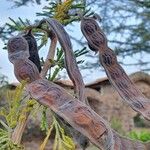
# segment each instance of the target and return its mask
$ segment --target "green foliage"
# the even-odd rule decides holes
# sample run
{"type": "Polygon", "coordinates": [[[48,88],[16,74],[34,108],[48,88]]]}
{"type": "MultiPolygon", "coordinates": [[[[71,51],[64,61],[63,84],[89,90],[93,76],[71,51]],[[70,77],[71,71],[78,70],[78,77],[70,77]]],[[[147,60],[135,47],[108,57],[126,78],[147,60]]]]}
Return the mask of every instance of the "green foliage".
{"type": "Polygon", "coordinates": [[[119,133],[124,135],[125,133],[122,127],[122,124],[120,120],[115,117],[114,116],[111,120],[111,127],[116,131],[119,133]]]}
{"type": "MultiPolygon", "coordinates": [[[[48,76],[48,80],[54,81],[55,78],[56,80],[56,77],[60,71],[64,69],[65,67],[64,61],[65,63],[63,51],[64,50],[57,48],[56,60],[50,60],[50,63],[51,61],[53,67],[55,67],[55,69],[52,75],[49,74],[48,76]]],[[[86,50],[86,47],[82,48],[84,49],[79,50],[75,50],[74,53],[75,57],[77,58],[89,52],[86,50]]],[[[85,61],[84,60],[81,60],[77,61],[77,64],[81,64],[85,61]]]]}
{"type": "Polygon", "coordinates": [[[48,129],[48,120],[47,122],[46,112],[47,108],[45,107],[43,107],[42,116],[40,127],[42,131],[46,131],[47,133],[48,129]]]}
{"type": "Polygon", "coordinates": [[[134,117],[134,121],[135,127],[146,127],[145,120],[140,116],[142,115],[138,114],[134,117]]]}
{"type": "MultiPolygon", "coordinates": [[[[13,143],[10,138],[11,134],[9,133],[7,129],[3,128],[5,129],[0,128],[0,150],[23,150],[23,147],[20,146],[13,143]]],[[[3,124],[3,123],[0,122],[0,124],[4,125],[3,124]]]]}
{"type": "Polygon", "coordinates": [[[27,26],[28,24],[28,26],[31,25],[29,20],[27,18],[24,22],[19,16],[18,21],[16,21],[13,19],[9,17],[10,20],[13,24],[6,23],[7,26],[11,28],[11,30],[16,31],[20,31],[24,30],[27,26]]]}
{"type": "Polygon", "coordinates": [[[2,101],[5,94],[6,89],[8,84],[7,77],[4,75],[0,74],[0,104],[1,102],[2,101]]]}
{"type": "Polygon", "coordinates": [[[7,97],[8,106],[3,107],[0,111],[0,115],[4,117],[8,126],[12,129],[16,126],[19,119],[20,116],[21,118],[20,114],[22,114],[23,109],[23,105],[22,107],[21,102],[23,99],[22,100],[23,89],[25,85],[25,82],[24,82],[16,88],[15,92],[9,91],[8,90],[7,97]]]}
{"type": "Polygon", "coordinates": [[[40,147],[40,150],[44,150],[48,141],[49,138],[51,134],[52,129],[53,130],[55,130],[55,135],[53,147],[53,150],[75,150],[75,146],[73,141],[69,136],[65,135],[64,129],[60,126],[59,122],[56,119],[54,115],[53,118],[53,122],[50,127],[47,133],[47,135],[40,147]]]}
{"type": "Polygon", "coordinates": [[[37,16],[42,16],[51,17],[56,19],[61,23],[64,25],[66,25],[79,20],[79,16],[78,18],[77,14],[79,11],[85,13],[85,14],[89,12],[89,10],[86,10],[85,7],[84,2],[81,0],[76,1],[72,0],[68,0],[63,2],[59,1],[52,1],[54,2],[49,1],[49,5],[45,7],[44,8],[42,13],[37,13],[37,16]]]}
{"type": "MultiPolygon", "coordinates": [[[[64,25],[67,25],[71,23],[79,20],[79,18],[77,15],[77,13],[81,12],[89,16],[90,15],[94,13],[89,9],[85,10],[84,2],[81,0],[77,2],[72,0],[69,0],[62,2],[57,1],[51,2],[51,0],[49,0],[49,5],[43,8],[43,12],[41,13],[37,13],[37,16],[41,16],[53,18],[57,19],[60,22],[64,25]]],[[[14,19],[9,17],[11,23],[6,23],[4,28],[0,28],[1,33],[1,37],[6,43],[11,34],[12,35],[18,31],[25,31],[27,27],[31,25],[30,19],[29,21],[28,19],[22,20],[19,16],[18,20],[14,20],[14,19]]],[[[43,32],[43,31],[39,29],[34,29],[33,32],[35,32],[36,38],[39,40],[41,40],[41,45],[43,45],[47,43],[47,41],[45,38],[46,33],[42,34],[43,32]],[[44,38],[44,42],[43,40],[44,38]]],[[[31,23],[34,24],[39,21],[38,20],[34,20],[35,21],[31,23]]],[[[39,46],[40,49],[43,46],[39,46]]]]}
{"type": "Polygon", "coordinates": [[[139,140],[143,142],[147,142],[150,141],[150,132],[145,130],[141,130],[143,131],[133,131],[129,132],[128,136],[132,139],[137,140],[139,140]]]}
{"type": "MultiPolygon", "coordinates": [[[[19,16],[18,20],[15,20],[9,17],[10,21],[11,21],[10,23],[6,23],[5,27],[4,31],[5,30],[2,34],[2,37],[3,41],[7,43],[7,41],[11,35],[12,37],[15,32],[16,35],[16,32],[20,32],[25,33],[29,26],[33,25],[32,24],[28,19],[22,20],[19,16]]],[[[32,31],[34,34],[39,44],[38,48],[39,50],[44,46],[47,44],[48,40],[48,36],[46,32],[45,31],[38,28],[34,28],[32,31]]],[[[7,49],[6,45],[3,49],[7,49]]],[[[33,23],[36,24],[37,20],[33,23]]]]}
{"type": "Polygon", "coordinates": [[[17,123],[25,117],[24,114],[24,107],[21,103],[23,100],[22,96],[23,92],[23,89],[25,85],[25,82],[24,82],[16,88],[15,92],[9,91],[8,90],[7,99],[7,105],[1,108],[0,112],[0,116],[4,118],[3,120],[0,120],[0,126],[1,124],[0,133],[0,146],[1,150],[7,150],[5,149],[12,150],[17,150],[24,149],[19,145],[13,144],[13,142],[11,140],[11,135],[13,131],[13,130],[17,125],[17,123]]]}
{"type": "MultiPolygon", "coordinates": [[[[33,108],[34,105],[38,103],[33,100],[28,100],[27,97],[29,95],[24,95],[24,88],[26,83],[24,80],[21,85],[20,83],[19,87],[18,85],[15,91],[8,90],[6,93],[7,99],[6,98],[7,102],[6,105],[0,109],[0,118],[1,116],[0,123],[0,150],[20,150],[24,149],[22,146],[15,144],[12,142],[12,135],[15,129],[19,123],[24,123],[24,121],[26,121],[28,115],[26,114],[30,113],[33,108]]],[[[19,136],[21,136],[20,134],[19,136]]]]}

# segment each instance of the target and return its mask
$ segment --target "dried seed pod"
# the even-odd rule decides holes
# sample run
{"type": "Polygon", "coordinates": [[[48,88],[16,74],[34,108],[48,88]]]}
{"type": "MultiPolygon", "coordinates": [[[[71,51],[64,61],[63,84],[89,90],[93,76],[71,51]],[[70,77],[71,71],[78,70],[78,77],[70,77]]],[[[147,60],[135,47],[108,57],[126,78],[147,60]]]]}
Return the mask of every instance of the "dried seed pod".
{"type": "Polygon", "coordinates": [[[75,92],[77,97],[83,102],[87,101],[86,100],[84,89],[84,83],[82,77],[82,76],[77,65],[77,63],[72,49],[72,45],[69,36],[63,27],[57,20],[50,18],[49,19],[45,19],[41,20],[39,24],[37,25],[38,27],[41,26],[42,23],[47,23],[49,27],[57,37],[60,44],[64,52],[65,56],[65,63],[67,72],[75,87],[75,92]]]}
{"type": "Polygon", "coordinates": [[[15,75],[18,80],[18,81],[22,82],[20,81],[24,80],[30,83],[31,82],[32,82],[40,78],[39,72],[36,66],[28,59],[18,59],[20,60],[16,60],[14,63],[14,71],[15,75]]]}
{"type": "Polygon", "coordinates": [[[102,31],[99,27],[97,22],[96,22],[94,18],[90,18],[84,17],[83,18],[81,22],[81,30],[83,34],[86,38],[88,42],[89,48],[94,51],[96,52],[99,51],[100,47],[101,49],[101,50],[105,48],[106,46],[107,48],[107,40],[104,33],[102,31]]]}
{"type": "Polygon", "coordinates": [[[22,36],[27,40],[29,47],[29,53],[30,55],[29,60],[31,60],[37,67],[40,73],[41,71],[41,67],[40,60],[38,52],[37,43],[30,29],[25,35],[22,36]]]}
{"type": "Polygon", "coordinates": [[[26,88],[29,92],[32,98],[34,98],[40,103],[49,107],[57,114],[64,119],[75,129],[84,135],[82,138],[87,137],[95,144],[100,148],[103,150],[107,149],[108,150],[115,150],[113,149],[114,147],[113,134],[107,122],[101,117],[97,114],[89,107],[83,103],[76,99],[75,99],[69,94],[61,87],[45,79],[39,79],[27,85],[26,88]]]}
{"type": "Polygon", "coordinates": [[[114,87],[122,98],[125,101],[130,105],[132,109],[138,112],[144,116],[147,120],[150,120],[150,100],[145,97],[137,88],[127,75],[124,70],[119,64],[116,57],[115,53],[107,46],[107,39],[105,35],[101,29],[98,25],[96,21],[92,18],[83,18],[81,22],[81,29],[88,42],[88,43],[92,48],[93,49],[99,51],[99,55],[100,61],[105,70],[109,80],[114,87]]]}
{"type": "Polygon", "coordinates": [[[29,49],[27,41],[21,36],[19,35],[14,37],[10,39],[9,40],[7,45],[8,51],[8,57],[10,61],[10,62],[14,63],[16,60],[21,59],[27,59],[29,56],[29,49]]]}

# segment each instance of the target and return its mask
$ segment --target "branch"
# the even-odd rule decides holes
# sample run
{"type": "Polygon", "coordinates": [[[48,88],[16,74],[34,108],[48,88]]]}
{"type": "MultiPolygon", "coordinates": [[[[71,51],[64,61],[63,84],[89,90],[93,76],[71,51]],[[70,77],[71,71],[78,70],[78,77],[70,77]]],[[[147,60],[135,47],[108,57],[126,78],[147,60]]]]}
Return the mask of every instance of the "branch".
{"type": "Polygon", "coordinates": [[[49,34],[50,39],[51,37],[51,42],[48,54],[47,53],[47,57],[44,63],[43,68],[40,74],[41,77],[44,78],[46,77],[44,76],[46,76],[48,71],[52,64],[51,61],[52,60],[54,59],[55,51],[57,42],[57,38],[54,33],[51,32],[51,34],[49,34]]]}
{"type": "Polygon", "coordinates": [[[12,133],[11,138],[11,139],[13,143],[18,145],[19,144],[21,143],[21,138],[22,140],[23,133],[27,124],[28,119],[30,112],[26,113],[28,114],[24,114],[25,118],[24,119],[19,121],[17,124],[17,125],[12,133]]]}

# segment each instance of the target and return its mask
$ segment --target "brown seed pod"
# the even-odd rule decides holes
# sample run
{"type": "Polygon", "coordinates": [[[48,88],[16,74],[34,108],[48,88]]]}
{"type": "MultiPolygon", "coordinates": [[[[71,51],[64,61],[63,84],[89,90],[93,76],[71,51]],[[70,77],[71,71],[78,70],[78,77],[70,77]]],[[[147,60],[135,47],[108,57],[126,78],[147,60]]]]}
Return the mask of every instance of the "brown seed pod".
{"type": "Polygon", "coordinates": [[[65,58],[65,63],[67,72],[75,87],[75,91],[76,95],[81,101],[85,102],[86,99],[84,89],[84,83],[82,77],[82,76],[77,65],[77,63],[72,49],[72,45],[69,36],[63,27],[57,20],[50,18],[49,19],[45,19],[41,20],[39,24],[37,25],[38,27],[41,26],[42,23],[46,23],[48,26],[53,32],[57,37],[60,44],[64,52],[65,58]]]}
{"type": "Polygon", "coordinates": [[[14,63],[14,71],[15,75],[18,80],[18,81],[22,82],[20,81],[24,80],[30,83],[31,82],[32,82],[40,78],[39,72],[36,66],[28,59],[18,59],[20,60],[16,60],[14,63]]]}
{"type": "Polygon", "coordinates": [[[9,40],[7,45],[8,51],[8,57],[10,61],[10,62],[15,63],[13,62],[19,59],[25,59],[29,57],[29,49],[27,41],[21,36],[19,35],[14,37],[10,39],[9,40]]]}
{"type": "Polygon", "coordinates": [[[87,40],[89,45],[93,47],[91,48],[99,51],[99,55],[100,61],[105,70],[109,80],[114,87],[125,102],[126,101],[131,107],[131,108],[143,115],[147,120],[150,120],[150,100],[145,97],[137,88],[127,75],[124,70],[119,64],[116,57],[115,53],[107,46],[107,39],[105,35],[101,29],[98,25],[96,21],[92,18],[83,18],[81,22],[81,29],[84,35],[87,40]]]}
{"type": "Polygon", "coordinates": [[[100,148],[109,150],[113,150],[114,145],[113,136],[112,132],[107,122],[101,117],[97,114],[89,107],[77,99],[74,98],[69,94],[61,87],[51,82],[44,79],[39,79],[27,85],[26,88],[29,92],[32,98],[34,98],[40,103],[49,107],[57,114],[64,119],[75,129],[80,132],[85,136],[87,137],[95,144],[100,148]]]}
{"type": "Polygon", "coordinates": [[[96,52],[100,49],[98,48],[104,49],[107,45],[107,40],[104,33],[102,31],[99,27],[97,22],[96,22],[94,18],[89,18],[83,17],[82,21],[81,22],[81,30],[83,34],[86,38],[88,40],[88,44],[90,49],[96,52]]]}

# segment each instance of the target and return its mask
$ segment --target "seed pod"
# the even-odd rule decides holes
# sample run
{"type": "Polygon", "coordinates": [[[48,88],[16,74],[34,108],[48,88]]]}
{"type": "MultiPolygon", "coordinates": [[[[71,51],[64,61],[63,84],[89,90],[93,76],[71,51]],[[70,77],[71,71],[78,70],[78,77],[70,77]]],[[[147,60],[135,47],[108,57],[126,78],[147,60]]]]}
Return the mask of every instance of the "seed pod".
{"type": "Polygon", "coordinates": [[[145,119],[150,120],[150,100],[143,95],[139,89],[138,91],[138,89],[130,79],[124,70],[118,62],[117,58],[114,52],[108,47],[107,43],[107,39],[104,33],[97,23],[93,18],[83,18],[81,22],[81,29],[83,34],[88,42],[88,44],[92,50],[96,50],[100,52],[99,53],[100,62],[104,68],[110,82],[124,101],[125,101],[130,105],[132,109],[136,111],[145,117],[145,119]]]}
{"type": "Polygon", "coordinates": [[[102,50],[106,48],[104,47],[107,47],[107,39],[105,35],[102,31],[98,24],[95,20],[96,19],[92,18],[84,17],[81,22],[81,30],[86,39],[87,39],[89,48],[93,51],[98,52],[101,47],[102,50]]]}
{"type": "Polygon", "coordinates": [[[8,57],[11,63],[14,63],[16,60],[21,59],[26,59],[30,56],[29,53],[29,49],[27,41],[23,37],[18,35],[19,36],[12,37],[14,38],[9,39],[7,46],[8,50],[8,57]]]}
{"type": "Polygon", "coordinates": [[[75,89],[75,93],[78,98],[83,102],[85,102],[86,96],[85,98],[84,86],[85,88],[84,83],[82,77],[82,76],[77,65],[77,63],[75,57],[73,53],[72,46],[69,36],[62,25],[57,20],[50,18],[49,19],[45,19],[41,20],[37,26],[41,26],[41,24],[46,23],[48,26],[57,37],[60,44],[64,52],[65,60],[66,69],[68,74],[74,85],[75,89]]]}
{"type": "Polygon", "coordinates": [[[22,36],[27,40],[29,47],[29,53],[30,55],[29,60],[31,60],[37,67],[40,73],[41,69],[40,60],[38,52],[37,44],[35,39],[30,29],[25,35],[22,36]]]}
{"type": "Polygon", "coordinates": [[[16,60],[14,63],[14,71],[15,75],[18,80],[19,81],[21,82],[23,80],[27,81],[29,83],[34,81],[40,78],[40,76],[39,72],[37,68],[33,63],[34,62],[32,62],[28,59],[21,59],[23,60],[19,59],[21,60],[16,60]]]}

